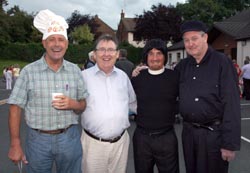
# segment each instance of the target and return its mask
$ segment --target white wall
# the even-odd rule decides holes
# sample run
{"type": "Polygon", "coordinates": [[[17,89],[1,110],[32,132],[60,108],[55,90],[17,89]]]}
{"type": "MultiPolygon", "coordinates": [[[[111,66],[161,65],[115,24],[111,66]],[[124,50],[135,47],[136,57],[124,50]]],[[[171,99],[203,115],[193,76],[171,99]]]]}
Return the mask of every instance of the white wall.
{"type": "Polygon", "coordinates": [[[250,40],[246,40],[248,41],[238,41],[237,44],[237,62],[240,67],[242,67],[244,64],[245,57],[248,56],[250,57],[250,40]]]}
{"type": "Polygon", "coordinates": [[[134,46],[134,47],[138,47],[143,48],[145,45],[145,41],[143,41],[137,42],[139,41],[134,41],[133,33],[131,32],[129,32],[128,35],[128,43],[134,46]]]}
{"type": "Polygon", "coordinates": [[[181,49],[181,50],[168,51],[168,60],[167,64],[170,64],[174,62],[177,62],[181,59],[184,59],[187,55],[185,49],[181,49]],[[180,58],[179,60],[178,57],[178,53],[180,54],[180,58]]]}

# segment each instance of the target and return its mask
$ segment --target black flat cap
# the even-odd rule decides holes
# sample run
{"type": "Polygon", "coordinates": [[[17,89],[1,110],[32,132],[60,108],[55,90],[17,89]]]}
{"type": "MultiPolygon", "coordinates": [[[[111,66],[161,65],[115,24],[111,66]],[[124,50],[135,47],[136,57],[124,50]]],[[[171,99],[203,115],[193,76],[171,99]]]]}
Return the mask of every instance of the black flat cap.
{"type": "Polygon", "coordinates": [[[202,31],[206,33],[207,32],[207,28],[205,24],[203,22],[199,21],[187,21],[183,23],[180,28],[180,31],[182,35],[186,32],[191,31],[202,31]]]}

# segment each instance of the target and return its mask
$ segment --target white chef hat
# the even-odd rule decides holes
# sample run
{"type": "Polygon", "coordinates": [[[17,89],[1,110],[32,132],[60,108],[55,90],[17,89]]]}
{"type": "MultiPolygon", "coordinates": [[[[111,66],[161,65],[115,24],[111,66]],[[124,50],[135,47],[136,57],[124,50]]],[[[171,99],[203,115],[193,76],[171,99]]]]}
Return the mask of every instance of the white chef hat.
{"type": "Polygon", "coordinates": [[[64,18],[61,16],[57,15],[50,11],[51,10],[45,9],[47,10],[41,10],[35,17],[33,23],[36,28],[41,32],[43,33],[43,37],[42,39],[44,40],[51,35],[55,34],[59,34],[64,36],[67,40],[68,39],[67,35],[67,31],[68,25],[64,18]]]}

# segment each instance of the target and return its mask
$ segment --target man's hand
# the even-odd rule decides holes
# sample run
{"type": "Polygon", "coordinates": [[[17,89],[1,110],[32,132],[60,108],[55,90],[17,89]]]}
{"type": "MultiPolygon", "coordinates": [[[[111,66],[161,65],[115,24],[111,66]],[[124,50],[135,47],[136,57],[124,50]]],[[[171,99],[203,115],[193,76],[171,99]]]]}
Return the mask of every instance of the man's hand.
{"type": "Polygon", "coordinates": [[[149,67],[144,65],[142,66],[138,66],[134,69],[132,73],[132,77],[135,77],[139,75],[141,70],[146,69],[149,67]]]}
{"type": "Polygon", "coordinates": [[[52,101],[52,106],[57,109],[62,110],[73,110],[76,114],[80,114],[85,110],[86,106],[86,100],[84,99],[85,100],[80,100],[78,101],[70,98],[64,95],[57,95],[59,96],[55,96],[55,100],[52,101]]]}
{"type": "Polygon", "coordinates": [[[224,149],[221,149],[221,153],[222,159],[229,162],[230,161],[234,159],[235,157],[235,151],[228,150],[224,149]]]}
{"type": "Polygon", "coordinates": [[[59,96],[55,96],[55,100],[52,101],[52,105],[54,108],[64,110],[71,109],[70,104],[71,99],[68,97],[64,95],[57,95],[59,96]]]}
{"type": "Polygon", "coordinates": [[[20,145],[14,145],[16,146],[11,146],[9,150],[8,156],[10,160],[16,164],[20,161],[21,161],[25,164],[28,164],[28,161],[27,161],[22,149],[20,145]]]}

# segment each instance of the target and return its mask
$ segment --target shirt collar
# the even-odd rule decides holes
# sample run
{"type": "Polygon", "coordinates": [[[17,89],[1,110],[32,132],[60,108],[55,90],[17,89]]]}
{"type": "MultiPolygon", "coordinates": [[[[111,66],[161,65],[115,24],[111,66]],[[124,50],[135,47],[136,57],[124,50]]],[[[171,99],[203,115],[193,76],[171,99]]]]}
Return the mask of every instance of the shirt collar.
{"type": "Polygon", "coordinates": [[[148,68],[148,70],[149,74],[153,75],[157,75],[161,74],[165,71],[165,67],[161,68],[163,69],[157,70],[152,70],[148,68]]]}
{"type": "MultiPolygon", "coordinates": [[[[41,58],[40,60],[41,66],[40,65],[41,70],[44,70],[51,69],[48,65],[45,59],[45,53],[41,58]]],[[[58,71],[63,70],[61,69],[70,70],[68,68],[68,64],[67,66],[68,62],[67,61],[63,59],[63,61],[62,65],[59,69],[58,71]]]]}
{"type": "MultiPolygon", "coordinates": [[[[101,73],[102,74],[106,76],[107,76],[105,72],[104,72],[98,67],[97,62],[94,67],[93,66],[95,74],[101,73]]],[[[111,75],[117,72],[118,70],[119,69],[114,66],[112,72],[109,74],[111,75]]]]}

